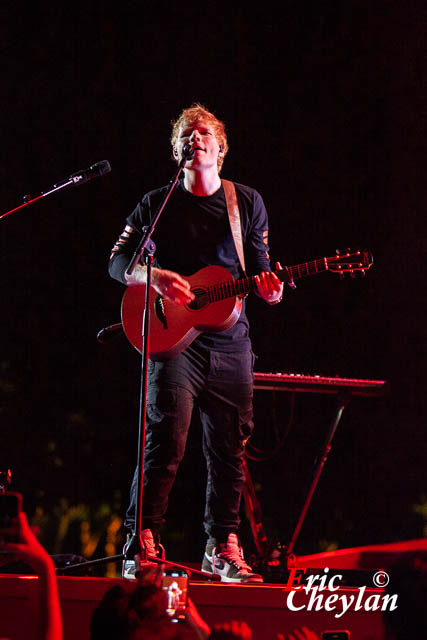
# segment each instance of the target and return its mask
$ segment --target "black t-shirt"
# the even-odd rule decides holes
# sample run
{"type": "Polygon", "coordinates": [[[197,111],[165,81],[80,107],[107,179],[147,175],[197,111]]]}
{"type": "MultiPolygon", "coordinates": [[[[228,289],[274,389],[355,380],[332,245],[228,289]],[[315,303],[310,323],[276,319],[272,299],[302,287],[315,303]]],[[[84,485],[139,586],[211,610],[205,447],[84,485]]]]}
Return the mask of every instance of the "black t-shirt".
{"type": "MultiPolygon", "coordinates": [[[[174,190],[158,222],[152,238],[156,245],[155,266],[172,270],[185,277],[209,265],[219,265],[226,268],[236,279],[242,275],[230,226],[223,186],[210,196],[199,197],[188,192],[181,181],[174,190]]],[[[270,270],[268,251],[268,220],[263,200],[257,191],[244,185],[235,184],[240,213],[247,275],[253,275],[270,270]]],[[[127,224],[112,251],[109,269],[111,277],[125,283],[124,274],[141,236],[141,228],[150,224],[165,194],[168,186],[146,193],[127,220],[127,224]]],[[[196,339],[197,343],[209,348],[225,352],[246,350],[250,348],[249,326],[244,307],[239,319],[231,329],[221,332],[203,333],[196,339]]]]}

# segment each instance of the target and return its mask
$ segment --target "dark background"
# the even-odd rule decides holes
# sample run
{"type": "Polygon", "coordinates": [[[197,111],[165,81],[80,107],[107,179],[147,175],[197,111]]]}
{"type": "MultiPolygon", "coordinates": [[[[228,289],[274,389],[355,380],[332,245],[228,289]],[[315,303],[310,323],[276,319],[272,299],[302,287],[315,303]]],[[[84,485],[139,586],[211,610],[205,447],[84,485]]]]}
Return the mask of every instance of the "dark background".
{"type": "MultiPolygon", "coordinates": [[[[43,7],[1,4],[1,214],[20,204],[24,194],[38,195],[66,176],[108,158],[113,172],[81,187],[53,195],[0,221],[2,298],[0,371],[1,465],[13,468],[15,489],[23,492],[27,512],[41,528],[41,537],[49,550],[102,556],[121,544],[120,523],[136,458],[139,357],[123,336],[101,346],[95,336],[102,327],[119,321],[123,287],[106,275],[109,253],[128,215],[143,192],[166,183],[174,173],[169,144],[170,121],[195,100],[204,104],[226,122],[230,147],[222,175],[259,189],[270,213],[272,259],[288,265],[327,255],[347,246],[371,249],[375,265],[364,279],[344,279],[326,273],[300,282],[282,305],[270,309],[254,297],[248,304],[258,371],[284,371],[388,380],[391,392],[384,398],[355,398],[347,408],[296,548],[297,553],[423,537],[426,525],[425,444],[425,213],[426,5],[421,2],[326,1],[317,3],[287,1],[274,11],[266,3],[253,9],[207,4],[200,9],[125,2],[43,3],[43,7]]],[[[287,542],[300,509],[313,460],[322,443],[333,414],[334,400],[327,396],[297,395],[293,422],[280,450],[274,439],[286,432],[291,407],[289,395],[255,392],[256,446],[275,453],[264,462],[249,462],[269,539],[287,542]]],[[[204,478],[197,421],[174,492],[164,536],[170,559],[197,560],[203,547],[202,525],[204,478]]],[[[241,535],[248,548],[254,547],[245,517],[241,535]]]]}

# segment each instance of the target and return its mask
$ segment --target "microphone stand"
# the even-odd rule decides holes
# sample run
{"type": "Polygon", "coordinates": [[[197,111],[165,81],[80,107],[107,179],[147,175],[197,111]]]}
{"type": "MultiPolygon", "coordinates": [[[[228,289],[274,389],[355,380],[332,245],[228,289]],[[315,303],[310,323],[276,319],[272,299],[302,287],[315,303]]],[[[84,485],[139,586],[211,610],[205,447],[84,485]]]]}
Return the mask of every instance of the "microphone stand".
{"type": "Polygon", "coordinates": [[[148,560],[158,561],[157,558],[148,557],[141,533],[143,490],[143,480],[145,445],[146,429],[146,408],[149,350],[150,315],[149,296],[152,278],[152,268],[154,255],[156,248],[151,238],[161,214],[178,181],[188,157],[184,154],[176,174],[170,183],[166,194],[158,209],[150,226],[146,227],[132,258],[126,270],[126,275],[131,276],[139,262],[143,261],[146,266],[146,285],[144,307],[142,323],[141,373],[139,399],[138,435],[137,469],[138,467],[135,519],[135,529],[124,553],[125,559],[134,559],[141,569],[142,563],[148,560]]]}
{"type": "MultiPolygon", "coordinates": [[[[183,150],[183,156],[179,164],[177,173],[170,182],[168,190],[159,206],[151,224],[144,228],[143,234],[125,273],[131,276],[137,264],[143,261],[147,268],[145,297],[141,331],[142,335],[140,387],[139,396],[137,479],[135,522],[134,531],[122,554],[110,557],[72,565],[59,569],[59,572],[95,565],[103,564],[120,560],[133,560],[136,564],[136,573],[142,572],[147,562],[171,566],[185,569],[189,575],[194,574],[205,580],[220,581],[220,576],[216,574],[210,575],[173,562],[167,561],[163,558],[148,556],[141,532],[143,495],[143,480],[146,428],[146,413],[149,348],[150,316],[149,296],[151,284],[153,259],[156,248],[151,238],[157,223],[172,193],[178,182],[187,160],[192,158],[192,152],[191,147],[186,145],[183,150]]],[[[115,330],[116,326],[112,325],[111,329],[115,330]]]]}
{"type": "Polygon", "coordinates": [[[89,169],[77,172],[66,179],[56,184],[46,192],[43,192],[38,196],[32,199],[30,195],[23,196],[24,203],[5,213],[0,216],[1,219],[19,210],[28,206],[41,199],[59,191],[73,186],[77,186],[83,184],[92,178],[102,176],[111,171],[110,163],[106,160],[105,160],[92,165],[89,169]]]}

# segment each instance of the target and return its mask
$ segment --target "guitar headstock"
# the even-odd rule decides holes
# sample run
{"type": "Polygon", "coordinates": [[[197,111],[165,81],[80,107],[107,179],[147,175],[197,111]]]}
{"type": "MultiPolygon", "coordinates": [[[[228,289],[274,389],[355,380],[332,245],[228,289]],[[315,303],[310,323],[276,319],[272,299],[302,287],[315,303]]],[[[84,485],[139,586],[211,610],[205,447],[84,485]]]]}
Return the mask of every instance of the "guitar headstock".
{"type": "Polygon", "coordinates": [[[363,276],[369,270],[373,263],[373,257],[370,251],[366,250],[362,250],[352,251],[350,248],[345,251],[336,251],[336,256],[332,257],[326,259],[328,270],[332,272],[341,274],[348,273],[354,277],[355,272],[360,272],[363,276]]]}

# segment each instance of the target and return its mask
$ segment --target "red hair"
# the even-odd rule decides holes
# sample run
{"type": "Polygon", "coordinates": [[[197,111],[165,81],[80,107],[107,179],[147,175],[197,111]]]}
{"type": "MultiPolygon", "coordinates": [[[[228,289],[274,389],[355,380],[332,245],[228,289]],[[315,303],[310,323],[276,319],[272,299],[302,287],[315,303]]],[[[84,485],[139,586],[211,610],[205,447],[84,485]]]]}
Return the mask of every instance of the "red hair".
{"type": "Polygon", "coordinates": [[[178,133],[181,126],[192,124],[198,121],[203,120],[209,123],[213,128],[218,143],[222,148],[222,154],[218,156],[218,171],[220,171],[226,154],[227,154],[229,148],[224,123],[218,119],[215,115],[199,103],[193,103],[190,107],[183,110],[177,120],[172,122],[171,144],[174,149],[178,137],[178,133]]]}

